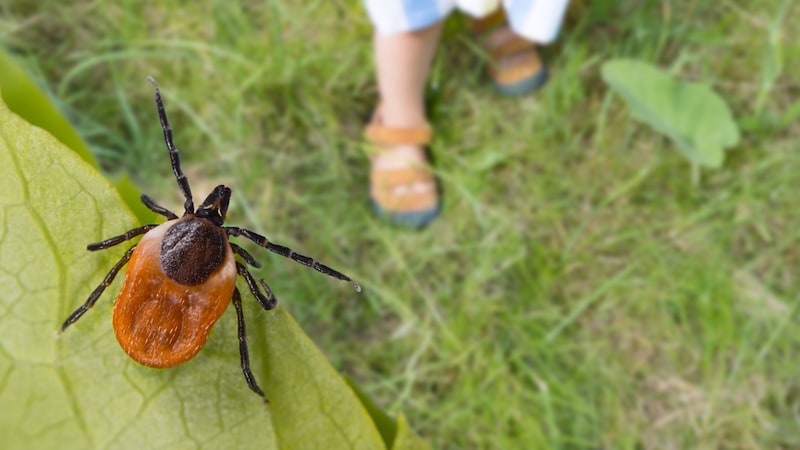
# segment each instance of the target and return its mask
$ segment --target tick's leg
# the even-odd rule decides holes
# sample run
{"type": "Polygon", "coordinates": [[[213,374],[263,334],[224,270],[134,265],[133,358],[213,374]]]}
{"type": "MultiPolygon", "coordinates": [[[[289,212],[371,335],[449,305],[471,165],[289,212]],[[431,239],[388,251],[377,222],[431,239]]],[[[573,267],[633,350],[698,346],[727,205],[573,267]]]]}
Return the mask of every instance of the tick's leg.
{"type": "Polygon", "coordinates": [[[155,100],[157,107],[158,115],[163,132],[166,145],[169,151],[173,172],[180,188],[185,198],[185,213],[194,214],[194,208],[191,190],[187,178],[181,170],[179,152],[174,144],[172,132],[165,110],[161,96],[157,85],[152,77],[148,77],[148,81],[155,86],[155,100]]]}
{"type": "Polygon", "coordinates": [[[113,281],[115,277],[123,266],[130,260],[136,246],[134,244],[112,268],[108,273],[102,282],[91,294],[85,303],[75,310],[61,326],[61,332],[63,332],[67,327],[75,322],[93,306],[104,291],[113,281]]]}
{"type": "Polygon", "coordinates": [[[320,263],[310,257],[293,252],[290,248],[270,242],[267,238],[249,230],[236,227],[223,227],[229,235],[240,236],[247,238],[270,251],[291,259],[299,263],[312,268],[331,277],[341,280],[351,282],[357,292],[361,292],[361,286],[346,275],[338,271],[320,263]]]}
{"type": "Polygon", "coordinates": [[[268,285],[263,280],[259,280],[262,287],[267,295],[262,294],[259,289],[253,276],[252,276],[244,265],[237,261],[236,264],[239,275],[243,276],[251,292],[262,307],[263,308],[268,311],[275,308],[278,302],[268,285]]]}
{"type": "Polygon", "coordinates": [[[262,266],[251,254],[241,247],[229,241],[229,245],[231,246],[233,253],[240,255],[244,259],[246,263],[254,267],[259,268],[262,266]]]}
{"type": "Polygon", "coordinates": [[[110,238],[100,242],[87,245],[87,249],[91,251],[95,251],[103,249],[106,249],[145,233],[158,226],[155,224],[151,224],[130,230],[121,235],[110,238]]]}
{"type": "Polygon", "coordinates": [[[153,200],[148,196],[143,193],[140,197],[142,203],[152,211],[158,214],[166,217],[170,220],[177,219],[178,217],[175,213],[159,205],[153,200]]]}
{"type": "Polygon", "coordinates": [[[237,316],[239,345],[241,364],[243,373],[249,388],[254,392],[263,398],[265,402],[268,402],[263,392],[256,382],[255,378],[250,369],[250,365],[245,324],[240,294],[238,288],[234,288],[232,302],[235,308],[237,316]]]}

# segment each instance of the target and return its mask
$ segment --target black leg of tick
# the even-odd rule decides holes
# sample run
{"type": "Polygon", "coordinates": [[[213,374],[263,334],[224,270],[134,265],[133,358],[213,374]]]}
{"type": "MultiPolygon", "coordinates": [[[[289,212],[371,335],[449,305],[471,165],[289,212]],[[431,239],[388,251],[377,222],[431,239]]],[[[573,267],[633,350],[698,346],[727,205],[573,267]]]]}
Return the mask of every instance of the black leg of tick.
{"type": "Polygon", "coordinates": [[[275,308],[278,302],[268,285],[263,280],[259,280],[262,287],[266,295],[261,293],[254,277],[252,276],[244,265],[237,261],[236,264],[238,274],[244,277],[249,289],[261,306],[268,311],[275,308]]]}
{"type": "Polygon", "coordinates": [[[248,385],[251,390],[263,398],[265,402],[268,402],[264,393],[258,385],[250,369],[250,365],[245,324],[242,307],[241,298],[238,288],[234,288],[232,302],[235,308],[237,314],[238,332],[241,365],[244,376],[248,385]]]}
{"type": "Polygon", "coordinates": [[[261,264],[248,252],[246,250],[231,242],[229,244],[234,254],[240,255],[244,259],[246,263],[253,267],[260,268],[261,264]]]}
{"type": "Polygon", "coordinates": [[[170,220],[177,219],[178,217],[175,213],[159,205],[152,199],[148,195],[142,194],[140,198],[143,204],[149,209],[157,214],[167,217],[170,220]]]}
{"type": "Polygon", "coordinates": [[[128,240],[132,239],[132,238],[145,233],[158,226],[159,225],[151,224],[130,230],[122,235],[113,237],[97,243],[92,243],[87,246],[87,249],[91,251],[95,251],[109,248],[128,240]]]}
{"type": "Polygon", "coordinates": [[[148,81],[155,86],[155,100],[159,118],[163,132],[166,145],[169,151],[173,172],[177,180],[179,186],[185,198],[185,213],[191,214],[194,213],[194,208],[191,191],[187,178],[181,170],[179,153],[177,147],[174,145],[172,131],[165,110],[158,86],[152,77],[148,77],[148,81]]]}
{"type": "Polygon", "coordinates": [[[269,250],[282,256],[286,257],[329,276],[341,280],[351,282],[357,292],[361,292],[361,286],[346,275],[325,265],[321,264],[314,259],[310,257],[295,253],[290,248],[270,242],[267,238],[249,230],[236,227],[223,227],[228,234],[234,236],[242,236],[269,250]]]}
{"type": "Polygon", "coordinates": [[[134,244],[112,268],[108,273],[100,285],[92,292],[87,301],[73,312],[61,326],[61,332],[63,332],[67,327],[75,322],[93,306],[107,287],[111,284],[118,273],[121,269],[130,259],[136,247],[134,244]]]}

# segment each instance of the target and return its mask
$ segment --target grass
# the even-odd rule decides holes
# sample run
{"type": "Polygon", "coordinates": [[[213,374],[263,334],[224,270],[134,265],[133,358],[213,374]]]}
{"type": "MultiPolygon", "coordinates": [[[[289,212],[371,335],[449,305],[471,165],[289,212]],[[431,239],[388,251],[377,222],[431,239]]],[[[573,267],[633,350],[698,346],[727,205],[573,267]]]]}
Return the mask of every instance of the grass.
{"type": "Polygon", "coordinates": [[[367,162],[359,147],[360,129],[375,102],[368,20],[358,2],[165,2],[144,9],[134,1],[79,0],[34,4],[13,0],[0,7],[0,39],[56,99],[111,173],[127,171],[146,192],[168,205],[180,205],[179,194],[169,174],[146,75],[159,80],[187,171],[200,196],[218,182],[234,187],[231,223],[246,225],[354,276],[366,287],[363,296],[274,256],[260,273],[332,361],[393,413],[402,410],[419,433],[437,448],[739,449],[800,447],[800,370],[796,364],[800,348],[800,216],[798,64],[799,7],[781,0],[668,3],[650,1],[574,2],[559,42],[547,50],[553,77],[541,93],[519,100],[500,99],[489,89],[461,18],[449,21],[430,90],[431,117],[438,134],[434,149],[446,196],[443,217],[419,234],[391,229],[373,219],[366,200],[367,162]],[[608,58],[622,56],[653,62],[684,79],[711,84],[731,104],[744,135],[720,171],[704,171],[698,184],[691,183],[691,170],[669,141],[629,119],[625,107],[600,82],[599,65],[608,58]]]}

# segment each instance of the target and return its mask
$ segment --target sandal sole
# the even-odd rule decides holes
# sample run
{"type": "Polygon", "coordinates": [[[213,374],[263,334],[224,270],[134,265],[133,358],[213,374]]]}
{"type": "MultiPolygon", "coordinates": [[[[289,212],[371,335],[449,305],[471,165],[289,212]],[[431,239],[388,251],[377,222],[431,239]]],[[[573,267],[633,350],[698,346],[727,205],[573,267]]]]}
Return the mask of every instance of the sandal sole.
{"type": "Polygon", "coordinates": [[[510,97],[519,97],[530,93],[542,87],[547,81],[549,77],[549,71],[545,65],[539,72],[532,76],[524,79],[512,84],[500,84],[495,81],[493,83],[495,90],[502,95],[510,97]]]}
{"type": "Polygon", "coordinates": [[[418,211],[400,212],[387,210],[382,207],[370,196],[370,200],[374,212],[377,216],[393,225],[408,227],[414,229],[420,229],[425,227],[430,224],[433,220],[439,216],[441,209],[441,202],[438,202],[434,207],[427,209],[418,211]]]}

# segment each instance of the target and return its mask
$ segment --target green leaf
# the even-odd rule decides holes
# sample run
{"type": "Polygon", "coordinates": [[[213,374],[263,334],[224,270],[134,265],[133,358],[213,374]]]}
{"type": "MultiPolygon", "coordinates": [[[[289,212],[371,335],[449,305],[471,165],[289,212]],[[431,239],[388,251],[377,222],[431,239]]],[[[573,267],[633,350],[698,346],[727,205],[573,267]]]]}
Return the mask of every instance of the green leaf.
{"type": "Polygon", "coordinates": [[[344,379],[357,396],[371,418],[380,433],[386,448],[390,448],[395,438],[397,431],[397,426],[394,420],[376,405],[370,397],[353,382],[350,378],[345,376],[344,379]]]}
{"type": "MultiPolygon", "coordinates": [[[[0,329],[0,440],[5,448],[47,449],[120,448],[173,448],[196,447],[221,448],[385,448],[374,423],[357,396],[282,307],[266,313],[251,302],[245,306],[250,334],[250,352],[254,359],[255,375],[272,402],[267,406],[247,388],[240,369],[235,314],[229,312],[217,323],[206,346],[195,359],[173,369],[150,369],[133,362],[117,345],[111,328],[110,311],[122,275],[109,287],[94,308],[58,338],[53,335],[65,318],[85,300],[128,246],[123,245],[99,252],[88,252],[85,244],[116,235],[138,225],[112,185],[91,166],[47,132],[24,121],[0,102],[0,209],[0,329]]],[[[419,439],[399,423],[397,436],[412,441],[419,439]]]]}
{"type": "Polygon", "coordinates": [[[0,67],[4,67],[0,74],[0,91],[3,99],[8,108],[31,124],[44,129],[76,153],[85,161],[95,167],[99,167],[88,147],[68,122],[53,105],[46,96],[6,52],[0,49],[0,67]]]}
{"type": "Polygon", "coordinates": [[[724,149],[739,144],[739,130],[725,101],[711,89],[704,85],[674,80],[669,74],[649,64],[633,60],[618,59],[605,62],[602,68],[602,76],[612,89],[622,97],[628,105],[634,118],[647,124],[670,138],[689,161],[700,166],[719,168],[724,160],[724,149]]]}
{"type": "Polygon", "coordinates": [[[404,415],[400,414],[397,421],[397,432],[391,450],[411,450],[430,449],[430,446],[419,438],[410,428],[404,415]]]}
{"type": "Polygon", "coordinates": [[[408,424],[405,417],[401,413],[397,420],[396,424],[391,417],[378,407],[367,394],[363,391],[349,378],[345,376],[345,380],[364,406],[381,434],[381,436],[386,447],[394,450],[402,449],[413,450],[429,450],[430,446],[412,431],[408,424]]]}
{"type": "Polygon", "coordinates": [[[332,368],[318,348],[300,329],[283,308],[279,307],[265,317],[266,343],[266,381],[263,387],[269,400],[274,425],[281,447],[289,449],[313,448],[348,449],[378,449],[385,448],[382,440],[367,411],[342,377],[332,368]]]}
{"type": "Polygon", "coordinates": [[[127,246],[96,253],[86,251],[86,245],[135,227],[137,223],[113,187],[94,168],[45,131],[30,125],[0,103],[0,219],[2,223],[0,239],[0,342],[0,440],[5,448],[148,448],[192,446],[193,441],[220,448],[265,448],[275,443],[268,412],[258,397],[247,391],[239,369],[235,329],[229,313],[200,356],[178,368],[166,370],[148,369],[132,361],[118,346],[111,331],[110,308],[120,283],[116,280],[94,308],[58,339],[53,334],[69,313],[82,303],[127,246]]]}
{"type": "Polygon", "coordinates": [[[392,420],[389,416],[374,403],[371,398],[354,383],[349,378],[345,377],[346,381],[356,394],[376,425],[387,448],[394,450],[399,450],[403,449],[412,450],[423,450],[430,449],[430,446],[415,434],[410,428],[404,416],[401,413],[396,421],[392,420]]]}
{"type": "MultiPolygon", "coordinates": [[[[89,148],[66,119],[53,105],[48,98],[6,52],[0,49],[0,79],[0,90],[2,97],[8,108],[31,124],[46,130],[63,144],[72,150],[82,159],[95,168],[99,167],[89,148]]],[[[130,209],[135,213],[142,223],[149,223],[154,219],[155,215],[140,203],[139,198],[140,192],[132,183],[127,176],[122,176],[114,183],[130,209]]]]}

